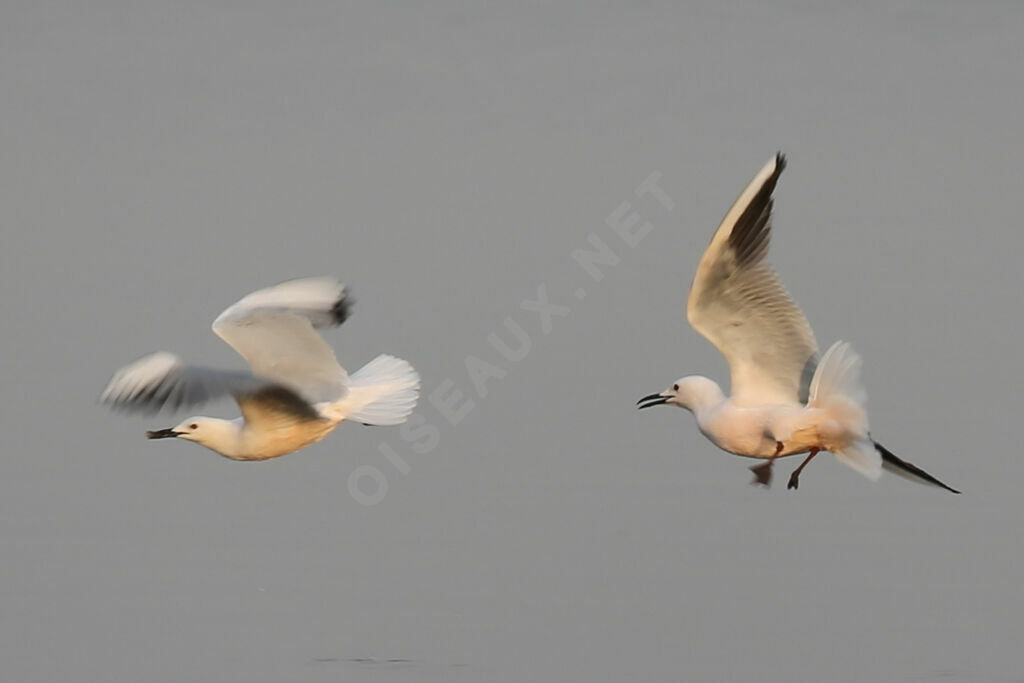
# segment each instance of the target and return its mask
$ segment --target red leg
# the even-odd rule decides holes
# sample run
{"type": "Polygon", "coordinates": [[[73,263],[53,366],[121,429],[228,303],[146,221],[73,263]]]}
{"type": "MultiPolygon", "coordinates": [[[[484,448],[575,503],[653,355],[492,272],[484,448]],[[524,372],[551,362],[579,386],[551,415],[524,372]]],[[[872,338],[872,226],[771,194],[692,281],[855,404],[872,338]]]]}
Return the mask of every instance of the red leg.
{"type": "Polygon", "coordinates": [[[787,489],[797,489],[799,484],[799,475],[809,462],[820,452],[820,448],[812,448],[810,451],[808,456],[792,474],[788,483],[787,489]]]}
{"type": "Polygon", "coordinates": [[[751,483],[755,485],[771,486],[772,474],[774,460],[779,456],[784,447],[783,442],[776,441],[776,449],[772,456],[768,458],[767,462],[750,467],[750,470],[755,473],[755,479],[751,483]]]}

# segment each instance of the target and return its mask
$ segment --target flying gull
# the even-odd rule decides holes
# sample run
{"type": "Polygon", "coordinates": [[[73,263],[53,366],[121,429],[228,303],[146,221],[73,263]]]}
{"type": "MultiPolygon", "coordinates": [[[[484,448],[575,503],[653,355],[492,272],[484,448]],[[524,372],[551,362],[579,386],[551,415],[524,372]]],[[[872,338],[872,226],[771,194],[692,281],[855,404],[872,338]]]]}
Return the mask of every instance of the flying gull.
{"type": "Polygon", "coordinates": [[[687,321],[725,355],[731,374],[731,395],[727,397],[717,383],[703,376],[684,377],[665,390],[637,401],[641,409],[659,405],[675,405],[693,412],[700,432],[724,451],[767,461],[752,467],[758,484],[769,485],[776,458],[803,453],[809,454],[791,475],[787,488],[797,489],[801,471],[821,451],[831,452],[840,461],[874,481],[884,468],[906,478],[959,493],[928,473],[899,458],[870,437],[865,394],[860,382],[861,360],[848,344],[836,341],[818,361],[816,340],[807,320],[764,259],[768,253],[775,185],[787,162],[780,152],[759,171],[725,216],[698,265],[687,303],[687,321]]]}
{"type": "Polygon", "coordinates": [[[117,371],[100,398],[115,409],[153,414],[165,409],[174,410],[229,395],[236,401],[243,416],[232,420],[198,416],[186,419],[175,427],[147,432],[149,439],[174,438],[193,441],[231,459],[247,461],[264,460],[288,454],[323,439],[344,420],[370,425],[396,425],[404,422],[416,405],[421,380],[409,362],[389,355],[379,355],[352,375],[347,374],[316,329],[340,325],[348,318],[352,304],[343,284],[329,276],[292,280],[249,294],[220,314],[213,323],[213,331],[247,360],[252,372],[232,371],[189,365],[173,354],[162,351],[147,356],[117,371]]]}

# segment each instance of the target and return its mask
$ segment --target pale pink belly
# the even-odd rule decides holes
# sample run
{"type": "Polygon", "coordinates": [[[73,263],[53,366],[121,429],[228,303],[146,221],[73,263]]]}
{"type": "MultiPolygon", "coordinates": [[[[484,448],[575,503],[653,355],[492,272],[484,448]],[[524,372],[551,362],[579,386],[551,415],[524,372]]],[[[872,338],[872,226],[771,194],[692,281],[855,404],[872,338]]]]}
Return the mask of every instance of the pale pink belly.
{"type": "Polygon", "coordinates": [[[805,409],[795,407],[791,410],[786,408],[756,409],[738,409],[722,410],[701,431],[719,447],[733,454],[755,458],[769,458],[775,454],[777,446],[777,437],[784,445],[779,457],[805,452],[821,443],[817,431],[805,418],[805,409]]]}
{"type": "Polygon", "coordinates": [[[323,439],[335,428],[337,423],[322,420],[304,422],[252,435],[243,455],[233,458],[239,460],[264,460],[278,457],[291,453],[323,439]]]}

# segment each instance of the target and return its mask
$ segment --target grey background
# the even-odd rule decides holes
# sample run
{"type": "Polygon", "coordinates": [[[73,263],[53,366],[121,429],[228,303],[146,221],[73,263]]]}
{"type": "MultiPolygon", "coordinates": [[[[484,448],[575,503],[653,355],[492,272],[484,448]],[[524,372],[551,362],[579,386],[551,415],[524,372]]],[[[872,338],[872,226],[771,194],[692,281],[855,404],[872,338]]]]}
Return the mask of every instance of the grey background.
{"type": "MultiPolygon", "coordinates": [[[[1024,679],[1021,630],[1020,291],[1024,10],[1019,3],[908,2],[896,6],[800,3],[359,3],[81,3],[62,1],[3,4],[0,32],[3,363],[0,481],[0,666],[6,681],[1014,681],[1024,679]],[[777,148],[792,162],[779,184],[773,262],[814,325],[820,344],[849,339],[865,358],[873,432],[888,447],[965,491],[960,498],[888,476],[875,485],[826,458],[809,467],[799,493],[748,487],[750,462],[715,451],[681,410],[634,411],[635,399],[694,371],[726,381],[725,362],[684,322],[683,307],[694,267],[717,222],[744,185],[777,148]],[[417,455],[395,430],[347,427],[302,453],[262,464],[233,463],[190,444],[145,442],[143,429],[173,425],[183,414],[147,420],[109,414],[94,399],[117,366],[162,347],[201,362],[240,368],[242,362],[208,330],[217,312],[254,288],[312,273],[341,275],[359,298],[352,320],[327,336],[351,370],[383,351],[409,358],[422,372],[426,394],[447,378],[472,395],[463,361],[473,354],[508,371],[454,428],[425,397],[417,411],[440,435],[436,449],[417,455]],[[623,260],[595,284],[569,256],[593,233],[615,247],[623,260]],[[509,315],[530,333],[534,348],[519,364],[502,361],[485,340],[509,315]],[[635,249],[625,249],[604,219],[625,200],[655,226],[635,249]],[[390,486],[380,504],[363,507],[348,492],[348,477],[360,464],[380,469],[390,486]],[[572,311],[543,336],[538,315],[519,308],[541,286],[572,311]],[[655,170],[677,205],[672,213],[632,189],[655,170]],[[392,446],[409,465],[403,475],[377,449],[392,446]]],[[[197,412],[230,417],[238,413],[226,402],[197,412]]]]}

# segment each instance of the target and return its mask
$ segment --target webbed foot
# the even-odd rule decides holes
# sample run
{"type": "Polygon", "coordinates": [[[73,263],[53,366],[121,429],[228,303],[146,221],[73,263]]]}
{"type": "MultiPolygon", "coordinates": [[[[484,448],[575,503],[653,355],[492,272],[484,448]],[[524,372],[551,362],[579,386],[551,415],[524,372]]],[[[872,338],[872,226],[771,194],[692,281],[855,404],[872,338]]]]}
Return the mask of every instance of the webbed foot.
{"type": "Polygon", "coordinates": [[[749,468],[755,475],[754,480],[750,483],[753,485],[761,485],[766,487],[770,487],[773,475],[773,459],[770,459],[766,462],[749,468]]]}
{"type": "Polygon", "coordinates": [[[787,490],[793,490],[798,489],[799,483],[799,475],[807,464],[820,452],[820,448],[812,448],[807,457],[801,464],[791,475],[787,486],[787,490]]]}
{"type": "Polygon", "coordinates": [[[766,487],[770,487],[773,474],[773,465],[775,460],[785,447],[782,441],[776,441],[776,448],[774,453],[768,459],[765,463],[748,468],[755,474],[755,479],[750,483],[753,485],[762,485],[766,487]]]}

